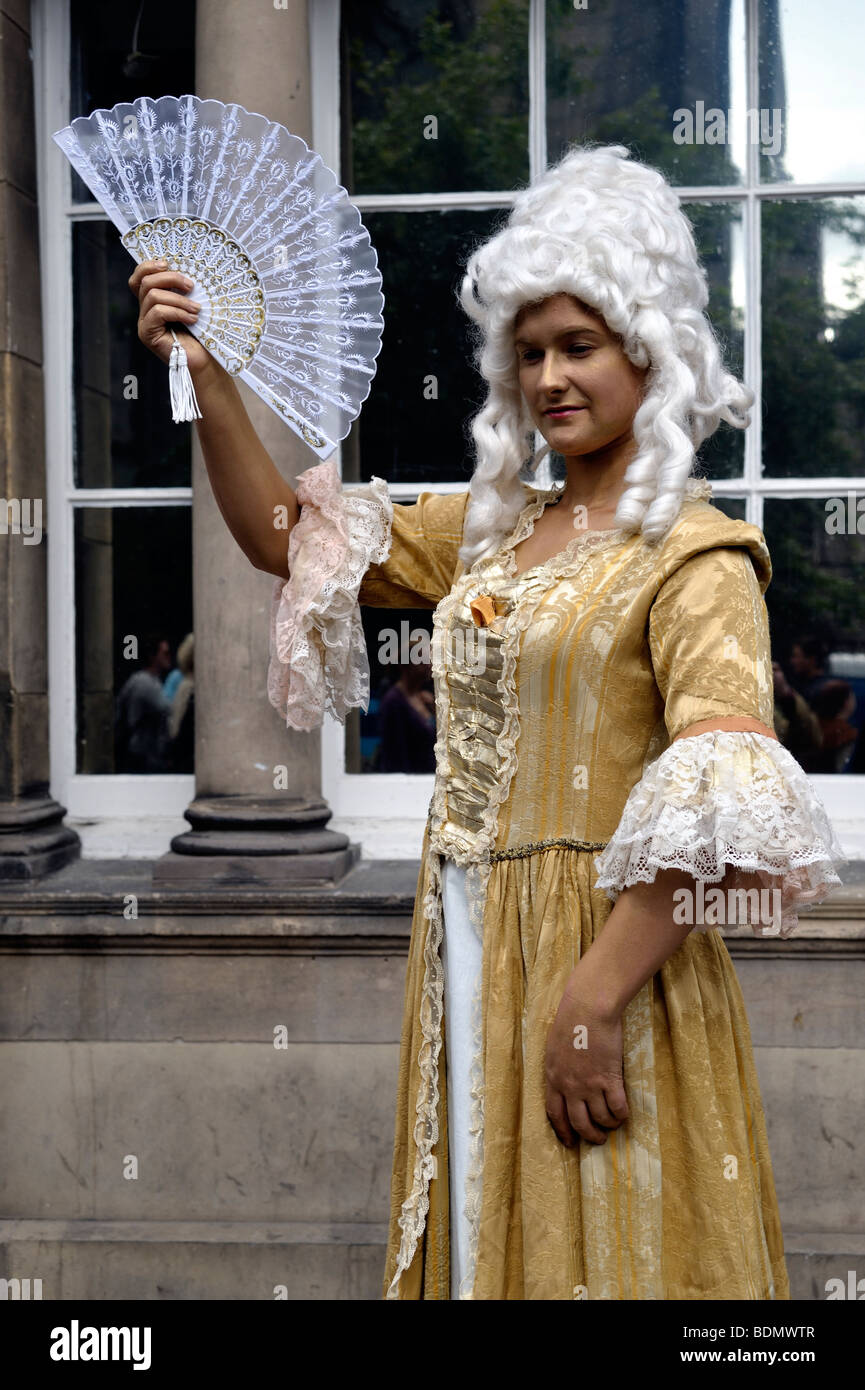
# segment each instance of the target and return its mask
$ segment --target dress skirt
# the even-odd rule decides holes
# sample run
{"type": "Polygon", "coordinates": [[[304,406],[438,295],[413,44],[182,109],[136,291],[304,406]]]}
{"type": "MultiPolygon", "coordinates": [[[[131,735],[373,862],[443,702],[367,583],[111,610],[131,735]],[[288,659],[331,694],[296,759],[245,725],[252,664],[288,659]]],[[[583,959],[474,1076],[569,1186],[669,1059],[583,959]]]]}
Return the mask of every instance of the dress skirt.
{"type": "Polygon", "coordinates": [[[766,1127],[745,1008],[732,962],[719,931],[694,931],[631,1002],[623,1015],[623,1063],[630,1118],[601,1145],[580,1143],[568,1151],[556,1137],[545,1113],[544,1060],[546,1038],[570,971],[601,930],[612,904],[596,886],[592,853],[554,848],[493,862],[486,882],[481,941],[468,907],[478,907],[470,873],[429,848],[426,831],[409,951],[400,1057],[389,1235],[383,1292],[390,1299],[642,1300],[789,1299],[789,1288],[766,1127]]]}
{"type": "Polygon", "coordinates": [[[774,707],[766,591],[772,567],[762,533],[711,506],[699,481],[682,500],[679,517],[660,544],[627,530],[577,531],[560,552],[518,574],[515,549],[563,491],[525,486],[525,502],[509,535],[465,569],[460,557],[470,494],[423,493],[409,506],[392,500],[381,477],[345,493],[330,460],[297,480],[302,516],[291,537],[289,584],[275,579],[268,692],[293,728],[313,728],[325,705],[341,719],[368,690],[369,662],[358,606],[433,608],[432,664],[436,705],[436,769],[413,915],[402,1022],[384,1294],[388,1299],[640,1300],[789,1299],[781,1226],[750,1032],[736,973],[719,930],[694,930],[622,1012],[622,1059],[629,1118],[601,1144],[561,1145],[545,1110],[545,1044],[570,973],[604,928],[614,895],[662,868],[682,868],[702,883],[720,883],[730,865],[772,876],[782,890],[782,936],[794,928],[798,902],[820,901],[839,880],[833,865],[844,857],[802,769],[771,735],[774,707]],[[767,733],[723,732],[730,716],[756,721],[767,733]]]}

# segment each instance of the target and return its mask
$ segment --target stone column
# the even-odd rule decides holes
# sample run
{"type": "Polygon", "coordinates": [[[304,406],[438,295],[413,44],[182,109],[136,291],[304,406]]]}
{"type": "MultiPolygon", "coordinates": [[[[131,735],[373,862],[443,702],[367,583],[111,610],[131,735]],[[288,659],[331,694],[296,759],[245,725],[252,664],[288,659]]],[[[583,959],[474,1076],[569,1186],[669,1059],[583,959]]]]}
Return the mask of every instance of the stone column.
{"type": "Polygon", "coordinates": [[[47,659],[45,476],[39,250],[32,67],[30,57],[30,11],[26,0],[0,0],[0,880],[36,878],[63,865],[80,854],[79,836],[62,824],[64,809],[50,797],[47,659]]]}
{"type": "MultiPolygon", "coordinates": [[[[155,864],[155,880],[268,881],[341,878],[361,854],[345,835],[324,829],[332,814],[320,791],[320,734],[289,731],[266,697],[271,577],[254,569],[233,540],[215,503],[196,435],[193,446],[193,519],[196,741],[196,797],[185,814],[193,829],[172,841],[172,853],[155,864]],[[287,790],[275,790],[275,768],[287,768],[287,790]]],[[[198,0],[196,32],[196,94],[236,103],[279,122],[311,144],[309,48],[306,0],[286,0],[286,8],[241,5],[222,0],[198,0]]],[[[318,461],[316,456],[242,381],[237,384],[258,434],[277,466],[290,481],[318,461]]]]}

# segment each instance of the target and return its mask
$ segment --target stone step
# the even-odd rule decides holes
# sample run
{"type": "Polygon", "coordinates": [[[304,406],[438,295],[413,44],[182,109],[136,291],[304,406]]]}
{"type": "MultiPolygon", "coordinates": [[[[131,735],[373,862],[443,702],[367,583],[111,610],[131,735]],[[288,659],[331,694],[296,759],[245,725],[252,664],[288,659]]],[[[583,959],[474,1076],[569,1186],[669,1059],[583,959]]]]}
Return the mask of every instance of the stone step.
{"type": "MultiPolygon", "coordinates": [[[[0,1266],[6,1279],[30,1280],[31,1299],[40,1280],[42,1301],[187,1300],[379,1300],[381,1296],[387,1231],[384,1223],[140,1222],[0,1220],[0,1266]]],[[[795,1233],[786,1236],[785,1247],[793,1301],[824,1301],[829,1294],[828,1281],[841,1279],[846,1294],[861,1277],[864,1283],[858,1299],[865,1299],[865,1232],[795,1233]]],[[[20,1291],[12,1288],[6,1294],[14,1298],[20,1291]]]]}
{"type": "Polygon", "coordinates": [[[853,1286],[861,1279],[862,1285],[857,1294],[858,1301],[865,1300],[865,1232],[800,1232],[785,1234],[785,1253],[791,1285],[791,1298],[806,1301],[825,1301],[830,1290],[826,1285],[832,1280],[842,1280],[845,1298],[849,1298],[853,1286]]]}
{"type": "Polygon", "coordinates": [[[383,1223],[133,1222],[0,1220],[0,1278],[30,1280],[31,1299],[40,1279],[42,1301],[49,1300],[375,1300],[381,1298],[387,1230],[383,1223]]]}

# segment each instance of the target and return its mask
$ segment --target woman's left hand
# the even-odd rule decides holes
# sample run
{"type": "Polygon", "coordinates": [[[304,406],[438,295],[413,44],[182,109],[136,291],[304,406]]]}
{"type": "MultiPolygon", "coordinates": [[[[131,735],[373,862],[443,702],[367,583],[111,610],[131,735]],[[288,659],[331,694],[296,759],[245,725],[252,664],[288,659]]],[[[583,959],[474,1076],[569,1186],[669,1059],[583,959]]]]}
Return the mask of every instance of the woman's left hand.
{"type": "Polygon", "coordinates": [[[567,1148],[575,1145],[574,1131],[582,1139],[598,1144],[606,1143],[607,1131],[618,1128],[629,1116],[623,1076],[623,1051],[621,1014],[605,1012],[582,991],[576,971],[565,990],[555,1019],[548,1034],[545,1060],[546,1112],[558,1137],[567,1148]]]}

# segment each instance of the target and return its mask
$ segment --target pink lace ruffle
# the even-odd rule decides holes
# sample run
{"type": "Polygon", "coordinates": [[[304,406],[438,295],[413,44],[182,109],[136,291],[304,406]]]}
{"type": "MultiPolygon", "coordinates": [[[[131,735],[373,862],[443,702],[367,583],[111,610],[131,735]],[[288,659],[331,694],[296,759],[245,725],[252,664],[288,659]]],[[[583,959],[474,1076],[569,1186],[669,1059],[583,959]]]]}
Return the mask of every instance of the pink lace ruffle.
{"type": "Polygon", "coordinates": [[[374,476],[369,483],[344,491],[334,460],[326,460],[298,475],[296,494],[302,512],[288,539],[288,582],[275,579],[270,614],[270,657],[267,685],[269,699],[291,728],[306,732],[320,726],[326,710],[343,723],[350,708],[369,704],[369,665],[358,600],[359,586],[371,562],[383,563],[390,549],[393,511],[385,481],[374,476]]]}

